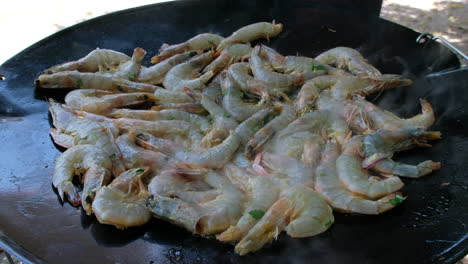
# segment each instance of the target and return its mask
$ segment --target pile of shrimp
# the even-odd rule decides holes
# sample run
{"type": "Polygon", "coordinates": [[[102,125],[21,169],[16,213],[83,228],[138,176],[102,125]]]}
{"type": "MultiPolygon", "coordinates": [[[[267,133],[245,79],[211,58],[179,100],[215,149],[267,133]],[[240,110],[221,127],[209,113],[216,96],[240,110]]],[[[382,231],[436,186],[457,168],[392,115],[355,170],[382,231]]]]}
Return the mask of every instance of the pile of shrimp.
{"type": "Polygon", "coordinates": [[[97,49],[80,59],[49,68],[35,81],[39,88],[75,88],[65,96],[65,104],[49,100],[54,127],[49,130],[54,143],[68,149],[57,158],[52,181],[61,199],[75,206],[81,205],[87,214],[94,214],[100,223],[112,225],[121,229],[145,224],[153,217],[166,220],[195,234],[213,237],[222,242],[236,242],[235,250],[240,256],[256,251],[275,239],[284,231],[291,237],[310,237],[326,231],[334,222],[333,211],[374,215],[382,213],[399,205],[407,198],[400,191],[404,184],[400,177],[419,178],[440,168],[440,163],[429,160],[416,165],[399,163],[392,159],[395,153],[415,147],[429,147],[428,142],[440,138],[440,132],[429,130],[435,119],[430,103],[420,98],[422,113],[408,119],[402,118],[366,100],[366,96],[388,89],[411,85],[412,81],[400,75],[382,74],[357,51],[347,47],[335,47],[315,57],[285,56],[265,45],[250,46],[253,40],[275,38],[283,29],[282,24],[259,22],[239,29],[227,37],[209,33],[199,34],[183,43],[162,46],[149,67],[141,66],[146,51],[137,47],[131,57],[113,50],[97,49]],[[82,182],[81,192],[72,182],[76,176],[82,182]]]}

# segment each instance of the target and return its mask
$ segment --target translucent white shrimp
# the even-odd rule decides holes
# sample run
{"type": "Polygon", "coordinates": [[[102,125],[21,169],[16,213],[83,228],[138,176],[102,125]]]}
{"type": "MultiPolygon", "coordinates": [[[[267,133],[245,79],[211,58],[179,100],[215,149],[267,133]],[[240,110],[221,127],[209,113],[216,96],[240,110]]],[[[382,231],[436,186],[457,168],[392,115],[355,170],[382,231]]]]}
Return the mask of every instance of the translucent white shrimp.
{"type": "Polygon", "coordinates": [[[207,65],[203,71],[204,73],[211,71],[217,73],[228,67],[232,64],[238,61],[243,61],[250,58],[250,54],[252,49],[250,44],[233,44],[224,49],[217,58],[208,65],[207,65]]]}
{"type": "Polygon", "coordinates": [[[72,71],[76,70],[82,72],[96,72],[102,69],[102,68],[107,69],[117,66],[130,60],[130,57],[125,54],[113,50],[105,49],[101,49],[97,48],[84,57],[77,61],[73,61],[58,65],[52,67],[45,70],[44,73],[51,74],[63,71],[72,71]]]}
{"type": "Polygon", "coordinates": [[[268,116],[273,113],[273,109],[269,108],[266,108],[262,109],[257,112],[240,124],[235,128],[235,133],[237,133],[241,139],[241,145],[245,145],[256,132],[263,127],[268,116]]]}
{"type": "Polygon", "coordinates": [[[166,167],[169,159],[165,154],[154,151],[147,150],[138,146],[136,143],[136,137],[140,132],[133,131],[122,135],[117,138],[116,143],[119,147],[124,158],[126,168],[145,167],[150,168],[151,172],[155,173],[159,172],[162,168],[166,167]]]}
{"type": "MultiPolygon", "coordinates": [[[[270,152],[276,154],[281,154],[293,158],[297,160],[302,160],[304,157],[304,155],[309,155],[312,153],[303,153],[306,151],[310,151],[309,148],[313,147],[309,144],[315,144],[317,143],[312,143],[317,141],[321,143],[323,141],[322,137],[312,132],[308,131],[299,131],[292,133],[283,133],[283,131],[279,131],[270,141],[265,148],[265,151],[270,152]]],[[[287,131],[289,126],[283,130],[287,131]]],[[[306,160],[310,158],[305,157],[306,160]]],[[[296,122],[294,121],[290,125],[294,123],[296,122]]]]}
{"type": "Polygon", "coordinates": [[[110,182],[111,176],[112,163],[107,153],[92,145],[79,145],[70,148],[59,156],[55,164],[54,174],[52,180],[53,185],[57,190],[62,201],[65,201],[65,196],[69,202],[75,206],[81,203],[83,207],[88,214],[92,213],[91,204],[98,189],[110,182]],[[73,179],[76,174],[82,174],[84,185],[81,198],[72,182],[73,179]]]}
{"type": "Polygon", "coordinates": [[[145,201],[149,194],[146,190],[146,187],[144,182],[149,170],[140,168],[134,168],[123,173],[110,184],[99,189],[92,204],[93,211],[98,221],[103,224],[113,225],[120,229],[124,229],[130,227],[143,225],[151,219],[151,214],[147,208],[146,209],[145,201]]]}
{"type": "Polygon", "coordinates": [[[346,100],[340,101],[333,99],[329,90],[327,91],[323,91],[320,96],[317,100],[315,105],[317,109],[322,110],[328,110],[333,112],[343,118],[353,131],[360,134],[367,134],[373,131],[372,127],[371,122],[367,116],[367,112],[363,111],[361,107],[357,106],[353,100],[346,100]]]}
{"type": "Polygon", "coordinates": [[[316,171],[316,182],[315,187],[316,191],[320,193],[335,210],[346,212],[354,212],[364,214],[374,215],[379,214],[394,208],[397,204],[394,199],[398,193],[394,193],[383,197],[377,200],[370,200],[363,196],[350,192],[343,184],[338,177],[336,167],[336,161],[340,153],[338,146],[334,140],[330,140],[327,144],[325,149],[322,154],[322,159],[320,164],[316,171]]]}
{"type": "Polygon", "coordinates": [[[256,104],[248,103],[243,101],[243,94],[234,83],[229,76],[223,81],[223,106],[230,115],[235,119],[240,122],[245,120],[251,116],[258,111],[266,107],[269,102],[269,97],[268,93],[264,90],[262,99],[256,104]]]}
{"type": "Polygon", "coordinates": [[[154,134],[158,136],[166,137],[170,136],[174,134],[188,136],[191,141],[193,145],[197,145],[200,141],[202,139],[202,135],[195,126],[188,122],[180,120],[166,120],[150,121],[134,119],[124,118],[119,118],[112,121],[121,129],[126,131],[130,131],[138,128],[139,130],[148,132],[154,134]]]}
{"type": "Polygon", "coordinates": [[[226,73],[224,72],[220,72],[222,73],[217,74],[215,78],[211,81],[203,91],[202,93],[205,97],[210,99],[212,101],[217,104],[221,104],[222,98],[223,97],[222,90],[222,82],[226,77],[226,73]]]}
{"type": "Polygon", "coordinates": [[[145,55],[146,55],[146,51],[140,48],[135,48],[132,56],[131,60],[121,64],[119,66],[113,74],[114,77],[120,78],[132,81],[135,81],[140,72],[142,61],[143,60],[145,55]]]}
{"type": "Polygon", "coordinates": [[[350,99],[352,95],[358,94],[364,96],[377,92],[382,92],[383,90],[390,89],[395,87],[412,85],[412,81],[400,75],[390,74],[383,74],[385,75],[356,77],[352,76],[343,76],[331,89],[331,94],[335,99],[340,100],[350,99]]]}
{"type": "Polygon", "coordinates": [[[75,109],[97,114],[105,115],[110,113],[114,108],[125,107],[141,104],[147,102],[155,102],[156,100],[155,96],[151,93],[144,93],[140,92],[134,93],[120,93],[116,94],[108,91],[97,90],[93,89],[87,89],[83,90],[81,89],[72,91],[66,95],[65,100],[66,104],[72,108],[75,109]]]}
{"type": "Polygon", "coordinates": [[[183,43],[177,44],[172,45],[164,44],[160,48],[158,56],[154,56],[151,60],[152,63],[157,63],[161,61],[171,57],[177,54],[189,51],[194,51],[199,52],[211,49],[215,49],[218,45],[224,38],[218,35],[209,33],[202,33],[190,39],[183,43]]]}
{"type": "Polygon", "coordinates": [[[65,88],[88,89],[92,89],[107,90],[119,92],[153,92],[160,87],[148,84],[134,82],[124,79],[115,77],[111,74],[107,73],[95,73],[72,71],[65,71],[56,73],[40,75],[36,81],[36,85],[41,88],[65,88]]]}
{"type": "Polygon", "coordinates": [[[375,179],[375,177],[371,178],[367,170],[362,169],[361,165],[362,163],[362,159],[359,155],[362,151],[362,143],[363,137],[359,136],[354,136],[353,138],[347,141],[343,148],[343,152],[336,161],[336,167],[339,178],[343,183],[351,192],[366,196],[372,199],[375,199],[395,192],[402,188],[404,185],[399,177],[392,177],[385,179],[376,181],[370,179],[375,179]]]}
{"type": "Polygon", "coordinates": [[[82,118],[65,106],[62,105],[51,100],[49,110],[52,116],[53,124],[56,128],[53,132],[68,135],[67,142],[74,145],[88,144],[96,146],[110,157],[112,161],[112,173],[117,176],[125,170],[119,148],[115,143],[115,139],[119,133],[119,129],[108,119],[101,117],[98,121],[97,119],[93,120],[92,117],[86,116],[86,118],[82,118]]]}
{"type": "Polygon", "coordinates": [[[258,45],[251,51],[251,56],[249,61],[251,69],[255,78],[265,83],[269,90],[269,94],[275,94],[279,92],[287,92],[296,87],[303,84],[304,80],[302,76],[291,74],[285,74],[274,72],[271,66],[268,61],[261,56],[261,50],[263,46],[258,45]]]}
{"type": "Polygon", "coordinates": [[[325,75],[326,76],[321,76],[308,80],[304,84],[300,89],[295,101],[295,107],[297,112],[302,113],[306,112],[313,108],[316,100],[320,95],[323,90],[331,88],[335,84],[342,78],[341,76],[325,75]]]}
{"type": "Polygon", "coordinates": [[[249,74],[250,72],[250,67],[249,63],[244,62],[240,62],[238,63],[232,64],[228,69],[228,74],[231,78],[238,86],[243,92],[249,92],[249,82],[252,82],[255,78],[249,74]]]}
{"type": "Polygon", "coordinates": [[[211,148],[200,150],[202,151],[180,151],[175,154],[175,158],[178,164],[182,164],[197,168],[221,168],[225,164],[231,159],[233,154],[239,146],[240,142],[240,138],[234,131],[221,143],[211,148]]]}
{"type": "Polygon", "coordinates": [[[181,120],[189,122],[198,127],[203,133],[207,133],[211,128],[211,124],[208,119],[202,116],[175,109],[167,109],[158,111],[148,110],[117,109],[113,111],[109,116],[116,118],[127,118],[145,120],[149,121],[168,120],[181,120]]]}
{"type": "Polygon", "coordinates": [[[275,37],[281,33],[283,26],[282,24],[278,24],[265,22],[260,22],[245,26],[239,29],[234,32],[228,37],[224,39],[220,43],[217,48],[218,51],[223,50],[233,43],[246,43],[261,38],[265,38],[269,40],[270,37],[275,37]]]}
{"type": "Polygon", "coordinates": [[[316,57],[315,59],[322,63],[346,69],[350,72],[355,75],[362,76],[368,76],[372,75],[374,76],[381,75],[380,71],[370,64],[368,62],[359,52],[351,48],[345,47],[337,47],[324,52],[316,57]]]}
{"type": "Polygon", "coordinates": [[[206,147],[211,147],[221,143],[223,140],[229,136],[231,130],[235,129],[239,124],[220,106],[207,96],[203,95],[201,101],[201,103],[205,109],[209,112],[213,122],[212,130],[203,138],[201,142],[201,146],[206,147]]]}
{"type": "Polygon", "coordinates": [[[158,104],[179,103],[195,103],[201,95],[199,93],[193,92],[191,93],[192,97],[184,91],[172,91],[164,89],[158,89],[153,93],[156,97],[158,104]],[[195,97],[192,96],[194,95],[195,97]]]}
{"type": "Polygon", "coordinates": [[[439,139],[441,135],[439,131],[426,131],[425,129],[418,127],[413,127],[400,130],[390,130],[380,129],[364,137],[363,144],[364,153],[366,157],[362,163],[362,168],[372,168],[382,173],[414,178],[425,176],[433,171],[440,168],[440,163],[431,161],[432,160],[425,161],[415,166],[399,163],[392,160],[393,155],[395,152],[411,148],[415,146],[430,146],[426,141],[439,139]]]}
{"type": "Polygon", "coordinates": [[[278,133],[278,137],[283,138],[289,135],[299,132],[303,131],[307,131],[321,135],[321,134],[325,136],[325,138],[335,138],[340,144],[344,144],[347,136],[351,134],[351,132],[345,120],[338,115],[333,112],[326,110],[319,110],[307,113],[298,118],[291,123],[284,129],[278,133]]]}
{"type": "Polygon", "coordinates": [[[246,199],[247,203],[244,207],[242,216],[236,224],[230,227],[222,233],[217,236],[217,239],[224,242],[231,241],[238,241],[259,221],[251,215],[252,211],[266,212],[278,198],[279,194],[279,189],[269,180],[266,177],[250,175],[248,172],[233,165],[228,164],[224,168],[225,174],[233,183],[237,182],[240,186],[235,185],[246,193],[246,199]]]}
{"type": "Polygon", "coordinates": [[[355,104],[359,107],[365,112],[368,119],[372,122],[372,126],[376,129],[380,128],[393,130],[397,129],[401,129],[415,127],[422,127],[427,129],[432,126],[435,120],[433,109],[430,103],[425,100],[421,98],[419,99],[422,109],[422,113],[415,116],[411,118],[405,119],[401,118],[389,111],[384,110],[360,97],[356,97],[354,100],[355,104]]]}
{"type": "Polygon", "coordinates": [[[177,65],[168,71],[164,79],[163,84],[165,88],[170,90],[177,91],[183,91],[184,87],[188,88],[192,90],[202,90],[205,86],[204,84],[208,82],[214,75],[214,72],[209,72],[199,75],[201,71],[207,64],[213,60],[214,56],[214,52],[210,51],[197,56],[193,58],[186,62],[177,65]]]}
{"type": "Polygon", "coordinates": [[[198,114],[206,114],[206,109],[199,103],[167,103],[163,104],[159,104],[151,107],[151,110],[156,111],[158,111],[166,109],[175,109],[184,111],[189,113],[198,114]]]}
{"type": "Polygon", "coordinates": [[[158,63],[150,67],[141,69],[140,73],[137,78],[139,82],[143,82],[155,85],[162,83],[167,72],[175,66],[181,63],[185,62],[197,54],[195,51],[191,51],[179,54],[178,54],[168,59],[158,63]]]}
{"type": "Polygon", "coordinates": [[[280,199],[274,203],[271,207],[260,220],[235,247],[235,251],[240,255],[244,255],[259,249],[276,238],[283,230],[292,237],[307,237],[317,235],[327,230],[333,224],[334,220],[332,210],[319,194],[306,187],[300,186],[293,186],[281,192],[280,199]]]}
{"type": "MultiPolygon", "coordinates": [[[[227,178],[210,169],[208,172],[197,175],[189,175],[188,181],[194,182],[194,176],[198,180],[202,180],[211,188],[208,190],[199,190],[191,184],[188,185],[183,182],[174,182],[173,176],[169,179],[165,175],[161,175],[154,178],[148,187],[153,196],[148,201],[147,205],[156,217],[164,219],[181,226],[193,233],[204,235],[214,234],[222,232],[230,226],[236,224],[241,214],[241,207],[243,200],[243,196],[241,192],[233,186],[227,178]],[[192,191],[198,191],[202,194],[207,192],[210,198],[204,199],[201,202],[192,200],[184,200],[182,197],[184,192],[190,192],[192,191]],[[169,185],[164,182],[167,178],[169,181],[169,185]],[[216,195],[212,194],[216,191],[216,195]]],[[[179,180],[185,181],[179,178],[179,180]]]]}
{"type": "Polygon", "coordinates": [[[296,114],[292,106],[288,104],[282,103],[275,106],[281,109],[281,113],[276,117],[269,122],[263,127],[255,133],[255,134],[247,143],[245,149],[245,153],[246,157],[252,160],[261,149],[266,142],[278,131],[285,127],[290,123],[296,118],[296,114]]]}
{"type": "Polygon", "coordinates": [[[186,148],[187,146],[184,145],[183,142],[177,142],[168,139],[157,137],[151,134],[140,131],[135,132],[131,132],[130,134],[134,133],[135,137],[134,139],[136,144],[146,149],[159,152],[169,157],[172,157],[178,151],[186,148]]]}

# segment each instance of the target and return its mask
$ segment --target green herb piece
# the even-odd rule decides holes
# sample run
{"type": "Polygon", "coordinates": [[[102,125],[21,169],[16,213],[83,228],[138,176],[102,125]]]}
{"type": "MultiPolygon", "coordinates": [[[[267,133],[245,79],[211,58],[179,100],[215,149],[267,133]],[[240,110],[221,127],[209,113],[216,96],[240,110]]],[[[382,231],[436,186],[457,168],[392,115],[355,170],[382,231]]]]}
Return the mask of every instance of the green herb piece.
{"type": "Polygon", "coordinates": [[[116,154],[114,153],[110,155],[109,158],[114,159],[116,158],[116,154]]]}
{"type": "Polygon", "coordinates": [[[83,85],[83,83],[82,79],[77,79],[76,83],[76,87],[77,89],[81,89],[83,85]]]}
{"type": "Polygon", "coordinates": [[[228,113],[224,113],[224,117],[229,118],[232,116],[228,113]]]}
{"type": "Polygon", "coordinates": [[[328,220],[325,224],[325,228],[326,226],[327,228],[331,226],[333,223],[333,221],[332,220],[328,220]]]}
{"type": "Polygon", "coordinates": [[[399,195],[396,195],[395,198],[389,200],[389,202],[393,205],[398,205],[402,203],[406,198],[399,195]]]}
{"type": "Polygon", "coordinates": [[[317,66],[313,64],[312,65],[311,70],[314,71],[322,71],[327,69],[325,67],[321,65],[317,65],[317,66]]]}
{"type": "Polygon", "coordinates": [[[228,89],[226,89],[222,91],[223,96],[225,96],[230,94],[230,90],[228,89]]]}
{"type": "Polygon", "coordinates": [[[174,120],[175,118],[171,115],[170,114],[167,118],[167,120],[174,120]]]}
{"type": "Polygon", "coordinates": [[[215,42],[213,41],[215,40],[208,40],[208,43],[213,46],[216,46],[215,42]]]}
{"type": "Polygon", "coordinates": [[[184,152],[190,152],[191,150],[191,148],[187,147],[184,149],[184,152]]]}
{"type": "Polygon", "coordinates": [[[254,132],[258,132],[256,131],[260,130],[261,126],[259,125],[255,125],[257,126],[252,127],[252,131],[254,132]]]}
{"type": "Polygon", "coordinates": [[[132,81],[136,80],[136,74],[132,74],[131,75],[130,74],[128,78],[131,82],[132,81]]]}
{"type": "Polygon", "coordinates": [[[136,171],[136,173],[140,173],[144,172],[144,169],[140,168],[139,167],[136,171]]]}
{"type": "Polygon", "coordinates": [[[259,210],[253,210],[248,213],[253,217],[253,218],[257,220],[261,219],[264,215],[265,213],[263,211],[259,210]]]}

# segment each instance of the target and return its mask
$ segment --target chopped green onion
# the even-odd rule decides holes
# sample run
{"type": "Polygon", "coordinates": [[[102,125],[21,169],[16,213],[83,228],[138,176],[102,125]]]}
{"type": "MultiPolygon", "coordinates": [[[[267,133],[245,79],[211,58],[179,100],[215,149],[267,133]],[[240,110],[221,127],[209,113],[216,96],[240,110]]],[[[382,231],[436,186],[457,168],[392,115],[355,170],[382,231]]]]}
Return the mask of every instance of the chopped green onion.
{"type": "Polygon", "coordinates": [[[77,79],[76,83],[76,87],[77,89],[81,89],[83,85],[83,83],[82,79],[77,79]]]}
{"type": "Polygon", "coordinates": [[[332,220],[328,220],[325,224],[325,228],[326,226],[327,228],[331,226],[333,223],[333,221],[332,220]]]}
{"type": "Polygon", "coordinates": [[[314,71],[322,71],[327,69],[325,67],[321,65],[317,65],[317,66],[313,64],[312,65],[311,70],[314,71]]]}
{"type": "Polygon", "coordinates": [[[253,218],[257,220],[261,219],[264,215],[265,213],[261,210],[253,210],[249,212],[249,213],[253,218]]]}
{"type": "Polygon", "coordinates": [[[228,113],[224,113],[224,117],[229,118],[232,116],[228,113]]]}
{"type": "Polygon", "coordinates": [[[144,172],[144,169],[140,168],[139,167],[136,171],[136,173],[140,173],[144,172]]]}
{"type": "Polygon", "coordinates": [[[109,158],[113,159],[116,158],[116,154],[114,153],[110,155],[109,158]]]}
{"type": "Polygon", "coordinates": [[[261,126],[259,125],[255,125],[257,126],[252,127],[252,131],[257,132],[259,129],[260,131],[261,126]]]}
{"type": "Polygon", "coordinates": [[[136,74],[132,74],[131,75],[130,74],[128,78],[131,82],[132,81],[136,80],[136,74]]]}
{"type": "Polygon", "coordinates": [[[174,120],[175,118],[171,115],[170,114],[167,118],[167,120],[174,120]]]}
{"type": "Polygon", "coordinates": [[[208,43],[213,46],[216,46],[215,42],[213,41],[215,40],[208,40],[208,43]]]}
{"type": "Polygon", "coordinates": [[[403,197],[399,195],[396,195],[395,198],[389,200],[390,204],[394,205],[398,205],[402,203],[406,198],[403,197]]]}

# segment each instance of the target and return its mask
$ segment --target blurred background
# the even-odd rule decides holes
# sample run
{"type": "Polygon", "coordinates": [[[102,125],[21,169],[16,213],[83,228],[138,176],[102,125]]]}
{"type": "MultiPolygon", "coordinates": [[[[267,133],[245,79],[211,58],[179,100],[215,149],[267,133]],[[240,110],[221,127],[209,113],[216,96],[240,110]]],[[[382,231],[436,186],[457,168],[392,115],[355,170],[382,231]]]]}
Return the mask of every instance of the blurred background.
{"type": "MultiPolygon", "coordinates": [[[[75,1],[45,0],[39,1],[15,0],[15,1],[3,1],[0,13],[0,27],[2,35],[0,54],[0,65],[13,56],[34,43],[57,31],[83,21],[115,11],[143,5],[168,1],[164,0],[155,1],[147,0],[113,0],[110,5],[108,1],[85,0],[75,1]]],[[[424,0],[420,1],[410,0],[384,0],[381,12],[381,17],[403,25],[420,32],[427,32],[445,37],[466,54],[468,54],[468,0],[450,1],[424,0]]],[[[0,264],[6,264],[10,263],[7,255],[0,248],[0,264]]],[[[457,264],[468,264],[468,257],[466,257],[457,264]]],[[[12,258],[13,263],[21,263],[12,258]]]]}

